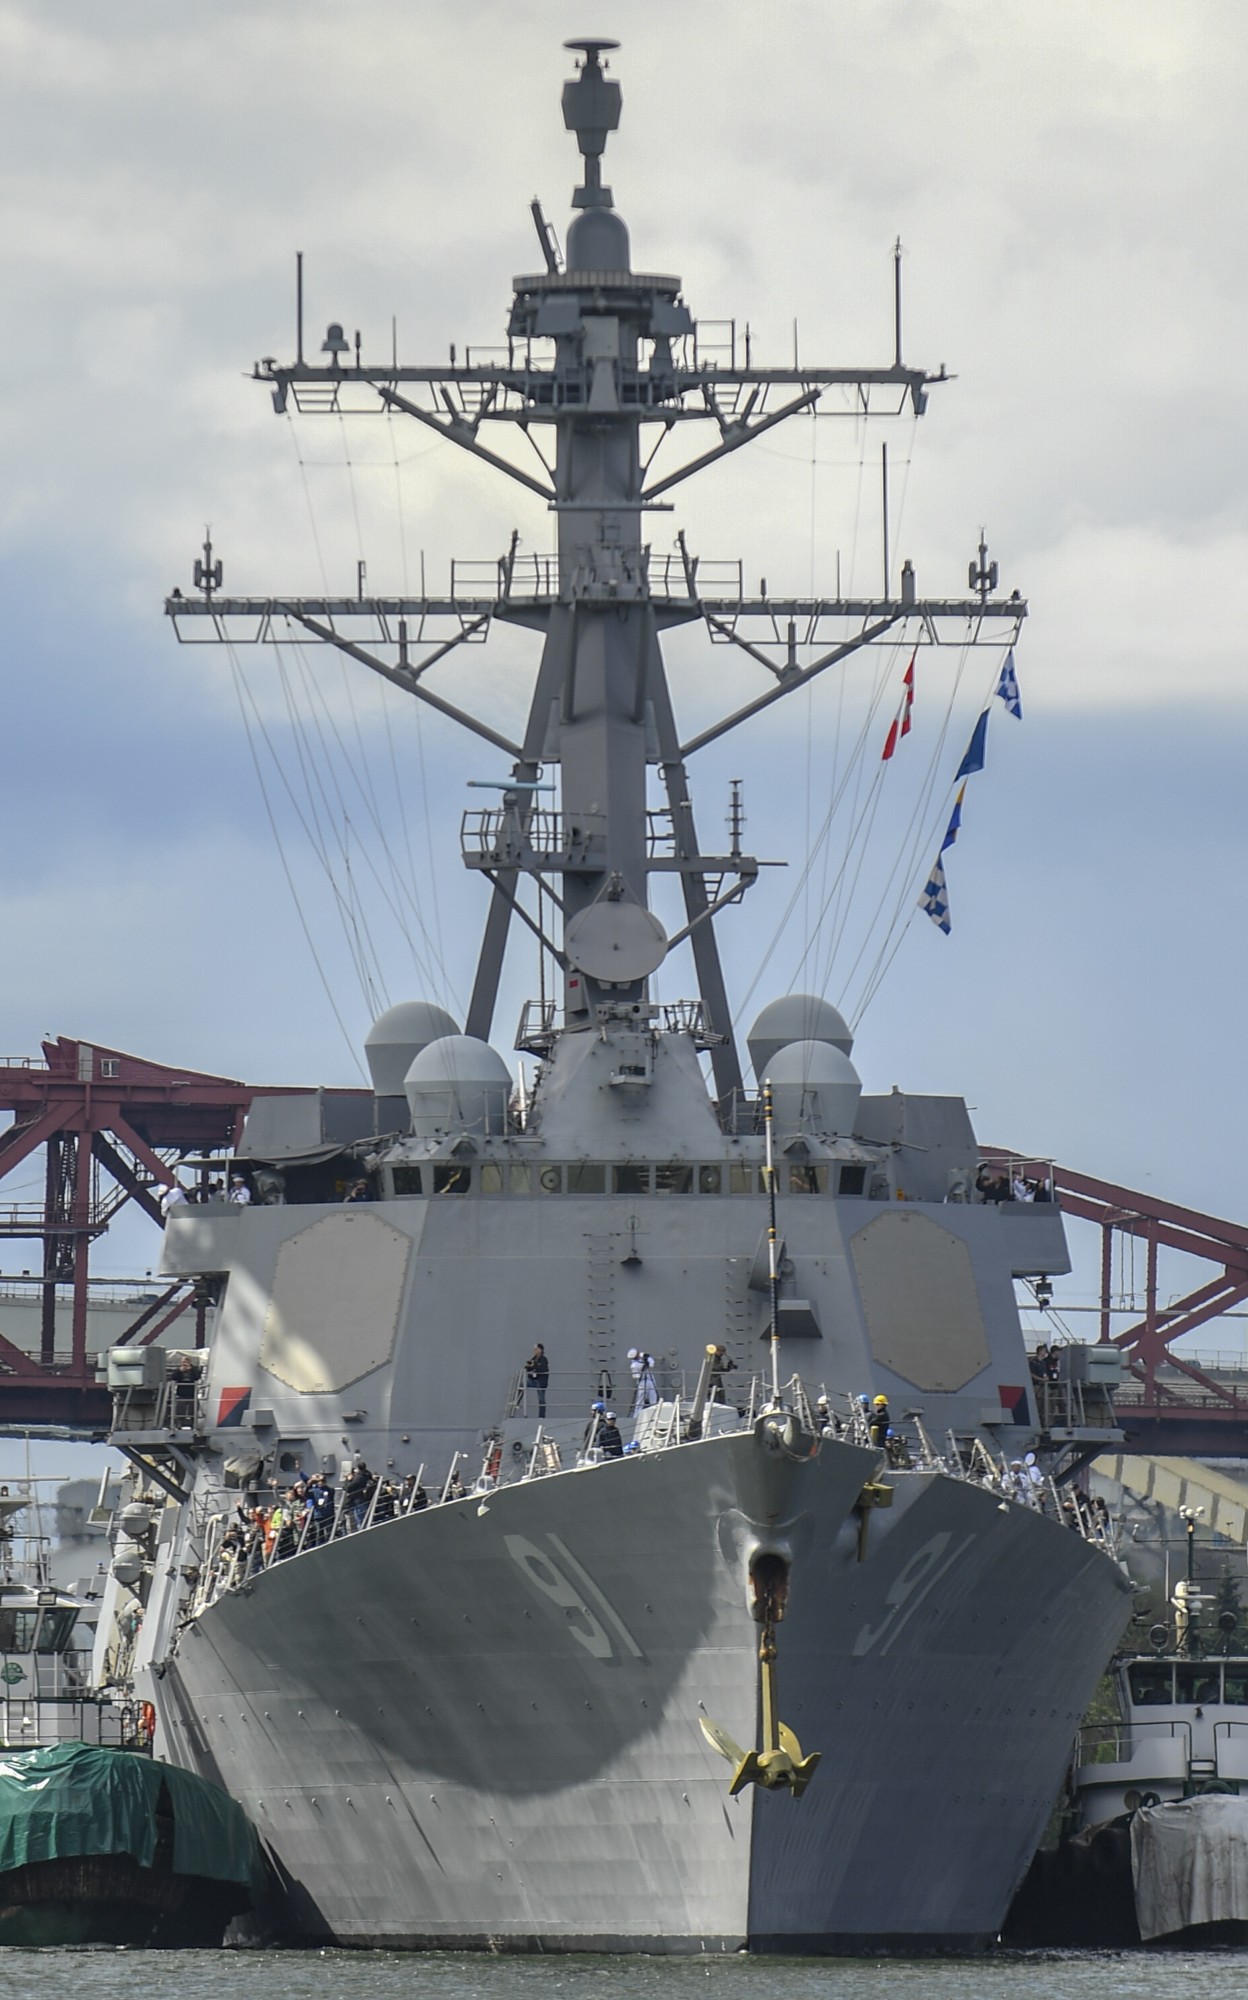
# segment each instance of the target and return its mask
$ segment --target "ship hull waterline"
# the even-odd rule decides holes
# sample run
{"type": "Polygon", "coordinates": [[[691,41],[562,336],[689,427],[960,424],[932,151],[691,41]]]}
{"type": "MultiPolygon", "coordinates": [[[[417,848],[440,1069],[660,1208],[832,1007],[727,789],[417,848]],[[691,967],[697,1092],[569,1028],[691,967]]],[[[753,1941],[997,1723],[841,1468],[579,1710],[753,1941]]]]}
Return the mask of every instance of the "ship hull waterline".
{"type": "Polygon", "coordinates": [[[301,1940],[387,1948],[600,1951],[950,1952],[991,1946],[1044,1825],[1077,1721],[1130,1608],[1122,1572],[1078,1535],[975,1486],[932,1473],[889,1473],[894,1505],[868,1517],[863,1553],[856,1499],[878,1463],[871,1452],[831,1442],[807,1465],[764,1463],[749,1432],[511,1486],[394,1521],[284,1563],[215,1603],[187,1628],[156,1689],[164,1754],[222,1783],[253,1816],[286,1884],[290,1928],[301,1940]],[[806,1794],[728,1791],[731,1773],[697,1726],[705,1714],[747,1747],[758,1739],[758,1629],[747,1604],[749,1550],[774,1544],[792,1560],[792,1601],[778,1632],[780,1715],[822,1762],[806,1794]]]}

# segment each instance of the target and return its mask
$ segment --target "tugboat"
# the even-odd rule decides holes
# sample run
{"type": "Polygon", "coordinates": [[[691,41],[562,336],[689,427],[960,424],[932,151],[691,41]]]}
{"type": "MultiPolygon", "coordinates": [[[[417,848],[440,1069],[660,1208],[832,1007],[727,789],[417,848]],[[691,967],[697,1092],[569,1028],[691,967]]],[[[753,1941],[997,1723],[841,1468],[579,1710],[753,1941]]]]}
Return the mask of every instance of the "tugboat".
{"type": "Polygon", "coordinates": [[[51,1579],[47,1542],[39,1527],[38,1481],[26,1478],[0,1490],[0,1748],[7,1752],[44,1748],[63,1742],[139,1750],[150,1749],[150,1719],[121,1688],[98,1688],[92,1680],[92,1655],[99,1602],[55,1587],[51,1579]]]}
{"type": "Polygon", "coordinates": [[[123,1944],[150,1947],[220,1946],[231,1920],[258,1908],[265,1891],[265,1870],[257,1835],[238,1805],[202,1778],[152,1761],[154,1710],[124,1687],[97,1689],[90,1681],[91,1652],[83,1634],[97,1607],[50,1584],[43,1538],[38,1533],[34,1481],[25,1481],[18,1492],[0,1492],[0,1540],[5,1566],[0,1588],[0,1945],[123,1944]],[[23,1534],[23,1515],[36,1514],[35,1532],[23,1534]]]}
{"type": "Polygon", "coordinates": [[[1219,1614],[1219,1635],[1202,1630],[1201,1617],[1214,1601],[1199,1588],[1194,1566],[1196,1509],[1180,1510],[1186,1522],[1187,1574],[1176,1583],[1171,1599],[1173,1621],[1152,1627],[1149,1651],[1122,1655],[1110,1676],[1119,1711],[1117,1720],[1081,1728],[1068,1782],[1068,1833],[1057,1847],[1036,1854],[1002,1933],[1008,1945],[1058,1947],[1117,1947],[1143,1943],[1188,1947],[1248,1943],[1248,1654],[1229,1648],[1238,1620],[1229,1609],[1219,1614]]]}

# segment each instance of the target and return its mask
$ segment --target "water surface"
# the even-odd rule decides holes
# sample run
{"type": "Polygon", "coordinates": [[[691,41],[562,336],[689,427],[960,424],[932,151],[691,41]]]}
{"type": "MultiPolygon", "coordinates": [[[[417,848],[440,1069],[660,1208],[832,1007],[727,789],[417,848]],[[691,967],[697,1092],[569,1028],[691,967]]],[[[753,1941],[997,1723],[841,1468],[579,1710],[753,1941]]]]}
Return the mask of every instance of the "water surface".
{"type": "Polygon", "coordinates": [[[955,1961],[756,1959],[740,1956],[702,1960],[551,1956],[529,1958],[371,1952],[154,1952],[103,1950],[4,1951],[0,1956],[0,1991],[6,2000],[175,2000],[1175,2000],[1176,1994],[1198,1993],[1201,2000],[1244,2000],[1248,1952],[1186,1953],[1034,1953],[955,1961]]]}

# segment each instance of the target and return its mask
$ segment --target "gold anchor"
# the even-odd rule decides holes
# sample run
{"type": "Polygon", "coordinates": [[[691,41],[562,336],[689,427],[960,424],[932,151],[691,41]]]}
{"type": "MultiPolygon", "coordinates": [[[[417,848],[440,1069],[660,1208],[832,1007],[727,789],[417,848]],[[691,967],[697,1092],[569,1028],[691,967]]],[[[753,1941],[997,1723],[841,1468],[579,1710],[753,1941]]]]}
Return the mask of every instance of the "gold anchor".
{"type": "Polygon", "coordinates": [[[788,1573],[781,1563],[764,1559],[756,1565],[751,1575],[755,1590],[754,1615],[761,1618],[762,1626],[759,1649],[762,1737],[761,1748],[745,1752],[720,1725],[705,1717],[699,1718],[702,1731],[709,1744],[734,1767],[730,1796],[735,1796],[751,1783],[767,1789],[787,1788],[796,1799],[804,1792],[820,1760],[820,1751],[804,1757],[796,1734],[779,1719],[776,1698],[776,1657],[775,1624],[783,1615],[788,1573]]]}

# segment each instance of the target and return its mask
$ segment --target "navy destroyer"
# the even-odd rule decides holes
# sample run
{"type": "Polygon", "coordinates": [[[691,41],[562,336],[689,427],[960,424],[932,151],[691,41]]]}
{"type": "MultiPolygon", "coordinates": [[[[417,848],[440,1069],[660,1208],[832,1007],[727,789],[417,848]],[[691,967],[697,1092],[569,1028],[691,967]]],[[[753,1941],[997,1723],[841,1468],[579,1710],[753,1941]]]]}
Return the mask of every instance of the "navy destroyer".
{"type": "Polygon", "coordinates": [[[464,813],[461,859],[490,885],[484,939],[465,1019],[420,1000],[387,1011],[366,1038],[373,1093],[259,1098],[233,1156],[198,1169],[211,1198],[169,1210],[162,1268],[198,1279],[215,1306],[209,1349],[170,1382],[151,1351],[114,1350],[115,1431],[151,1520],[127,1545],[118,1605],[143,1619],[123,1665],[157,1713],[157,1753],[216,1780],[249,1810],[282,1875],[295,1936],[358,1945],[631,1951],[959,1949],[991,1942],[1041,1833],[1080,1714],[1131,1608],[1123,1571],[1052,1482],[1115,1429],[1039,1424],[1014,1284],[1069,1268],[1057,1203],[981,1199],[981,1151],[960,1099],[863,1091],[845,1018],[819,995],[785,994],[761,1008],[747,1041],[758,1091],[745,1089],[714,922],[759,876],[735,832],[726,853],[702,848],[687,769],[698,749],[881,642],[1009,646],[1026,611],[982,557],[964,597],[921,599],[910,564],[879,597],[785,600],[712,590],[683,539],[660,560],[645,531],[680,483],[827,397],[863,416],[923,412],[934,376],[894,358],[880,367],[766,366],[703,349],[678,277],[639,273],[600,163],[621,107],[605,41],[580,41],[562,112],[583,159],[564,256],[535,203],[543,268],[515,279],[504,354],[446,364],[369,366],[334,322],[315,361],[297,358],[256,364],[278,410],[401,413],[542,498],[557,523],[557,551],[520,560],[514,540],[476,595],[309,598],[231,599],[212,551],[166,606],[183,639],[323,642],[474,732],[498,760],[498,802],[464,813]],[[543,635],[526,727],[518,740],[441,689],[430,669],[499,623],[543,635]],[[674,628],[699,625],[759,667],[761,691],[711,725],[683,735],[661,642],[674,628]],[[515,1044],[537,1062],[527,1091],[489,1040],[513,918],[558,968],[559,994],[526,1006],[515,1044]],[[660,1003],[654,975],[687,942],[695,997],[660,1003]],[[684,922],[664,927],[650,891],[664,874],[679,884],[684,922]],[[1032,1447],[1036,1490],[1010,1474],[1032,1447]]]}

